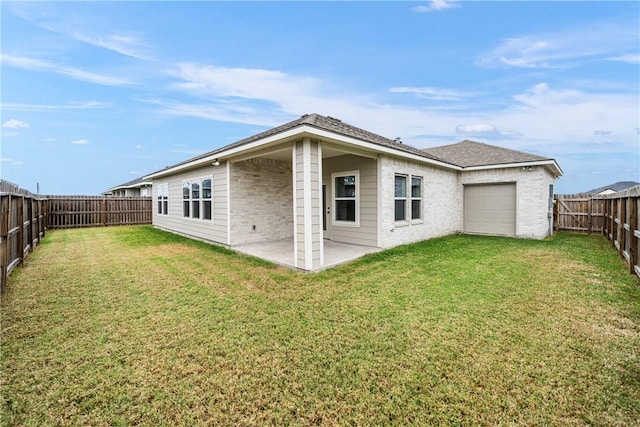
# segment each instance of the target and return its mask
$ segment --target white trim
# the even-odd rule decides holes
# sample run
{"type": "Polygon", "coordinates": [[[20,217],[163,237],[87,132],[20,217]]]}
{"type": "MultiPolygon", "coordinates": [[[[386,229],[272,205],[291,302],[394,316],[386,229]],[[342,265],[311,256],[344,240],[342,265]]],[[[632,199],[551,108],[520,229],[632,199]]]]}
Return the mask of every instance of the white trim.
{"type": "Polygon", "coordinates": [[[409,188],[408,196],[409,200],[409,212],[408,219],[412,224],[420,224],[424,223],[424,177],[420,175],[415,175],[411,174],[409,180],[408,184],[409,188]],[[413,197],[413,179],[415,178],[420,180],[420,197],[413,197]],[[414,200],[420,200],[420,214],[419,218],[413,218],[413,204],[414,200]]]}
{"type": "Polygon", "coordinates": [[[163,183],[158,183],[153,186],[152,189],[155,188],[156,190],[155,197],[152,190],[152,198],[154,202],[153,214],[155,215],[168,216],[169,183],[165,182],[163,183]],[[158,212],[158,202],[161,202],[161,207],[160,212],[158,212]],[[164,207],[165,200],[167,203],[167,208],[165,212],[164,207]]]}
{"type": "Polygon", "coordinates": [[[332,226],[359,227],[360,211],[360,194],[359,196],[360,185],[359,170],[354,170],[352,171],[336,172],[331,174],[331,181],[332,197],[331,201],[332,205],[331,222],[332,226]],[[355,222],[345,221],[339,221],[335,219],[335,216],[337,211],[336,207],[335,184],[335,178],[338,177],[350,176],[355,175],[355,222]]]}
{"type": "Polygon", "coordinates": [[[226,187],[227,192],[226,196],[227,210],[227,244],[231,246],[231,183],[230,174],[231,176],[230,167],[230,163],[226,162],[226,187]]]}
{"type": "Polygon", "coordinates": [[[195,178],[183,179],[181,189],[183,189],[185,183],[189,183],[189,199],[184,199],[183,194],[181,199],[182,215],[180,218],[184,220],[199,221],[214,224],[214,210],[215,212],[214,203],[214,183],[213,174],[209,176],[203,176],[195,178]],[[211,181],[211,198],[207,199],[203,197],[204,191],[203,183],[206,179],[211,181]],[[211,203],[211,218],[207,219],[204,218],[204,203],[206,199],[211,203]],[[200,197],[196,200],[192,199],[193,184],[198,184],[200,197]],[[193,202],[197,201],[199,205],[199,216],[196,218],[193,217],[193,202]],[[189,217],[184,217],[184,201],[189,200],[189,217]]]}
{"type": "Polygon", "coordinates": [[[402,173],[397,173],[397,171],[394,175],[394,181],[393,179],[394,187],[394,209],[393,211],[394,221],[397,226],[409,225],[409,217],[408,212],[410,212],[408,205],[408,194],[407,196],[408,188],[408,184],[411,175],[402,173]],[[404,189],[405,197],[398,197],[396,194],[396,178],[401,177],[405,178],[405,182],[404,189]],[[396,219],[396,201],[404,199],[404,219],[396,219]]]}
{"type": "Polygon", "coordinates": [[[311,142],[309,138],[305,138],[303,141],[303,186],[303,195],[304,199],[303,203],[304,219],[304,240],[305,262],[305,269],[310,271],[313,267],[313,242],[312,213],[311,168],[311,142]]]}
{"type": "Polygon", "coordinates": [[[293,193],[293,233],[294,255],[294,266],[298,269],[298,247],[297,224],[297,169],[296,165],[297,161],[297,144],[293,142],[292,153],[292,175],[293,183],[292,181],[293,193]]]}
{"type": "Polygon", "coordinates": [[[322,201],[323,172],[322,153],[322,144],[319,142],[317,142],[318,168],[318,188],[319,224],[318,223],[319,231],[318,229],[320,256],[320,267],[324,266],[324,239],[323,232],[324,209],[322,201]]]}
{"type": "Polygon", "coordinates": [[[377,180],[376,184],[377,190],[377,233],[378,231],[377,240],[377,246],[382,248],[383,221],[383,187],[382,182],[383,178],[382,155],[378,155],[377,164],[377,180]]]}
{"type": "Polygon", "coordinates": [[[490,169],[513,168],[521,167],[538,166],[550,166],[554,171],[558,177],[564,174],[555,160],[539,160],[541,161],[536,161],[513,163],[498,164],[488,165],[474,166],[466,167],[461,170],[466,171],[486,170],[490,169]]]}

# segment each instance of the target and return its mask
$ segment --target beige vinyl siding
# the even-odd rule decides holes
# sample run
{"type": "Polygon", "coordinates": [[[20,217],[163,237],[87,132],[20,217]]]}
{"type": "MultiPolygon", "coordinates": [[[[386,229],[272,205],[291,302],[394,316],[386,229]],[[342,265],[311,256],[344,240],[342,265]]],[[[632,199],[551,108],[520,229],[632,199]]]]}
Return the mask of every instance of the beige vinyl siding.
{"type": "Polygon", "coordinates": [[[331,223],[331,240],[348,243],[372,246],[377,246],[377,160],[353,155],[344,155],[336,157],[327,158],[323,159],[323,180],[329,184],[327,188],[327,203],[333,203],[332,196],[332,188],[333,184],[330,174],[357,170],[359,174],[359,226],[342,225],[331,223]]]}
{"type": "Polygon", "coordinates": [[[293,199],[295,214],[294,255],[296,266],[310,270],[322,266],[322,222],[320,206],[321,200],[321,180],[320,172],[321,164],[319,142],[306,139],[295,143],[294,152],[295,170],[295,195],[293,199]]]}
{"type": "Polygon", "coordinates": [[[228,245],[227,230],[227,199],[226,166],[222,164],[216,167],[210,166],[189,171],[168,177],[153,180],[153,225],[166,230],[202,240],[228,245]],[[212,205],[212,220],[195,219],[183,217],[182,202],[183,204],[182,187],[183,181],[212,178],[212,190],[213,194],[212,205]],[[168,183],[168,215],[159,215],[157,211],[157,185],[168,183]]]}

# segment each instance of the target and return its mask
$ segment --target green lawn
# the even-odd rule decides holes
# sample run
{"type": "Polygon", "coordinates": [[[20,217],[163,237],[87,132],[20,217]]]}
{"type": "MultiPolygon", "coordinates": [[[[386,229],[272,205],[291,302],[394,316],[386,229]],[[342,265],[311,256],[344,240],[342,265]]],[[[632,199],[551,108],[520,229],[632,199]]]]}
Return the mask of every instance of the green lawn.
{"type": "Polygon", "coordinates": [[[638,425],[640,421],[640,284],[605,240],[595,236],[565,234],[543,241],[456,235],[373,254],[351,264],[308,276],[222,249],[142,226],[51,231],[23,268],[14,270],[2,299],[1,410],[3,425],[403,425],[638,425]]]}

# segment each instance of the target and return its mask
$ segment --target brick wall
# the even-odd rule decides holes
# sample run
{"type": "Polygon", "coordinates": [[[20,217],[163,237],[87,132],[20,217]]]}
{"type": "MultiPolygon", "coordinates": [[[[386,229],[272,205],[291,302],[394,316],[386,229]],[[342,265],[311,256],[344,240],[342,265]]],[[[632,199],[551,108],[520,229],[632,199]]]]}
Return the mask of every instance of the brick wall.
{"type": "Polygon", "coordinates": [[[554,183],[554,179],[541,165],[527,170],[518,167],[476,171],[468,171],[461,174],[461,184],[478,184],[516,182],[516,237],[543,238],[548,235],[550,224],[548,200],[549,185],[554,183]]]}
{"type": "Polygon", "coordinates": [[[292,171],[291,162],[268,159],[253,159],[231,164],[230,180],[231,190],[231,245],[287,238],[293,236],[293,216],[292,171]]]}
{"type": "Polygon", "coordinates": [[[413,163],[385,156],[381,158],[382,189],[381,187],[382,207],[381,246],[386,248],[454,233],[460,231],[461,225],[461,192],[457,173],[422,164],[413,163]],[[400,223],[395,223],[394,212],[394,174],[399,174],[419,176],[423,178],[422,199],[422,219],[400,223]]]}

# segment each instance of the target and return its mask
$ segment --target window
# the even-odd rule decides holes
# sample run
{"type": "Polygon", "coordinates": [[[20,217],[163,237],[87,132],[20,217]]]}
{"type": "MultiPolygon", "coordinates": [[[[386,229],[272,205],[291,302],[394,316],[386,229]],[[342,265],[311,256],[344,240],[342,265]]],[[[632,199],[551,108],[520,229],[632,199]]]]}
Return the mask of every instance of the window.
{"type": "Polygon", "coordinates": [[[158,184],[157,189],[157,213],[163,215],[168,215],[168,183],[163,184],[158,184]]]}
{"type": "Polygon", "coordinates": [[[358,181],[359,177],[358,172],[347,172],[349,173],[333,174],[334,192],[334,222],[339,223],[351,223],[351,225],[358,225],[358,181]]]}
{"type": "Polygon", "coordinates": [[[210,220],[212,219],[212,183],[211,179],[206,179],[202,181],[202,197],[203,215],[203,219],[210,220]]]}
{"type": "Polygon", "coordinates": [[[200,218],[200,183],[192,183],[191,202],[192,200],[192,218],[200,218]]]}
{"type": "Polygon", "coordinates": [[[407,176],[403,175],[395,175],[394,199],[395,205],[395,221],[406,221],[407,190],[407,176]]]}
{"type": "Polygon", "coordinates": [[[413,176],[411,179],[411,219],[413,220],[422,219],[421,209],[422,205],[422,178],[413,176]]]}
{"type": "Polygon", "coordinates": [[[184,182],[183,185],[183,217],[190,217],[190,183],[188,182],[184,182]]]}
{"type": "Polygon", "coordinates": [[[183,217],[186,218],[212,220],[212,179],[206,178],[207,179],[186,181],[183,184],[183,217]]]}

